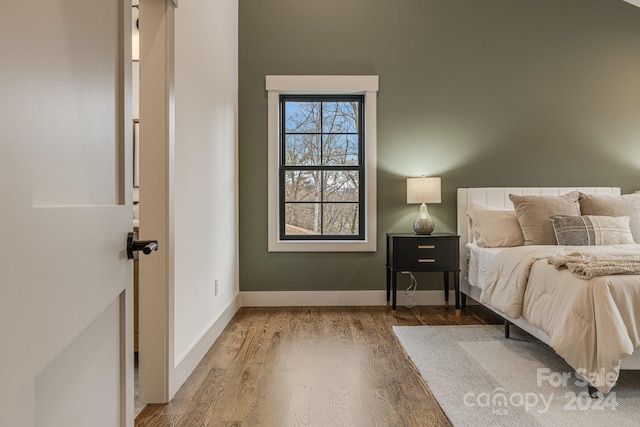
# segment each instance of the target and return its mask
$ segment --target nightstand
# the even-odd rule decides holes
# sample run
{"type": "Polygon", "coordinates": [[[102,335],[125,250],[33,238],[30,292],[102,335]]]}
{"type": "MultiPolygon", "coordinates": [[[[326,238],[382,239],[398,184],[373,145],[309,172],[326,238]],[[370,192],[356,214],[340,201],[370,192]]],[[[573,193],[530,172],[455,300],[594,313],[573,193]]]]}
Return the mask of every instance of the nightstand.
{"type": "Polygon", "coordinates": [[[459,235],[444,233],[436,233],[429,235],[387,233],[387,278],[386,289],[387,307],[391,299],[392,312],[395,316],[397,296],[397,273],[402,272],[444,272],[445,305],[448,306],[449,294],[449,273],[453,271],[454,279],[455,303],[456,314],[460,315],[459,286],[459,235]]]}

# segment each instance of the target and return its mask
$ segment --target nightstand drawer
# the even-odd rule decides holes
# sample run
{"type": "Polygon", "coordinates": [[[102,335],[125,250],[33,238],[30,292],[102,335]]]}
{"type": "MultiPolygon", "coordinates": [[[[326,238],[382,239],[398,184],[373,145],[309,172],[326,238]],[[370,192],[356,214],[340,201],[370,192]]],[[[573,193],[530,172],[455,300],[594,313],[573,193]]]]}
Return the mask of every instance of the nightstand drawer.
{"type": "Polygon", "coordinates": [[[396,263],[396,270],[419,271],[421,270],[426,271],[430,270],[437,271],[450,270],[452,271],[456,269],[456,265],[457,257],[455,252],[442,252],[425,254],[425,253],[414,252],[410,254],[403,254],[402,258],[396,263]]]}

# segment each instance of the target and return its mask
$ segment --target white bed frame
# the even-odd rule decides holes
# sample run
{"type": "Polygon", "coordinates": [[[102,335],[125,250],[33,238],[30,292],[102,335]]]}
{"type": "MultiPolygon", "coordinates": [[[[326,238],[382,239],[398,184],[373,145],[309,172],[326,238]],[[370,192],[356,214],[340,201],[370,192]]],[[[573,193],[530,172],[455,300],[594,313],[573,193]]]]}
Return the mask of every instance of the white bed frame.
{"type": "MultiPolygon", "coordinates": [[[[470,284],[468,280],[468,260],[466,244],[474,240],[466,212],[473,202],[480,203],[488,209],[514,209],[512,202],[509,198],[509,194],[526,195],[543,195],[556,196],[565,194],[572,191],[579,191],[587,194],[610,195],[621,195],[620,187],[518,187],[514,188],[504,187],[495,187],[493,188],[459,188],[457,195],[457,231],[460,236],[460,284],[461,300],[463,304],[467,296],[479,302],[480,289],[470,284]]],[[[506,320],[522,329],[548,345],[551,338],[543,331],[521,318],[513,319],[487,306],[491,310],[495,312],[506,320]]],[[[634,370],[640,370],[640,350],[636,349],[634,354],[624,359],[621,364],[621,369],[634,370]]]]}

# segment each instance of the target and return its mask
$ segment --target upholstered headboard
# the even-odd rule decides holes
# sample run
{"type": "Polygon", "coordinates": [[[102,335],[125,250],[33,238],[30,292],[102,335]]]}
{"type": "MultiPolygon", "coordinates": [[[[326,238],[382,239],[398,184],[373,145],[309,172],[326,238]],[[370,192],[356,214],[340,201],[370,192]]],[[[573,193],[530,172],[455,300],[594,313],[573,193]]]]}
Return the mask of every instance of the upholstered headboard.
{"type": "Polygon", "coordinates": [[[470,228],[470,223],[466,213],[468,208],[472,203],[476,202],[484,205],[486,209],[513,209],[513,205],[508,194],[527,195],[541,195],[556,196],[565,194],[572,191],[579,191],[587,194],[610,195],[620,195],[621,191],[619,187],[490,187],[488,188],[459,188],[457,192],[457,231],[460,236],[460,266],[462,270],[462,277],[466,277],[467,264],[466,255],[466,244],[473,240],[473,236],[470,228]]]}

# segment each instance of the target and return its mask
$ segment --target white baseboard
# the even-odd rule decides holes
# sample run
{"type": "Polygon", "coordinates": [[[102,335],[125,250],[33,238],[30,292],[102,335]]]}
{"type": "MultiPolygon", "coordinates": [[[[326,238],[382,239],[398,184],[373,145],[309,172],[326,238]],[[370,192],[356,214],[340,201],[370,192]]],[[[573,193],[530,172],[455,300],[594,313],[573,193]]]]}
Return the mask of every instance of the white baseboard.
{"type": "Polygon", "coordinates": [[[195,344],[176,360],[176,366],[174,372],[174,377],[175,381],[171,382],[177,387],[171,395],[173,396],[186,380],[200,362],[206,353],[208,351],[241,306],[241,296],[239,293],[228,305],[219,317],[215,320],[201,337],[195,343],[195,344]]]}
{"type": "MultiPolygon", "coordinates": [[[[367,290],[365,291],[246,291],[240,292],[243,307],[265,307],[288,306],[386,306],[386,290],[367,290]]],[[[444,305],[444,290],[425,290],[415,292],[413,296],[416,305],[444,305]]],[[[405,306],[407,299],[403,290],[398,290],[397,297],[397,306],[405,306]]],[[[455,302],[455,291],[449,290],[449,303],[452,307],[455,302]]]]}

